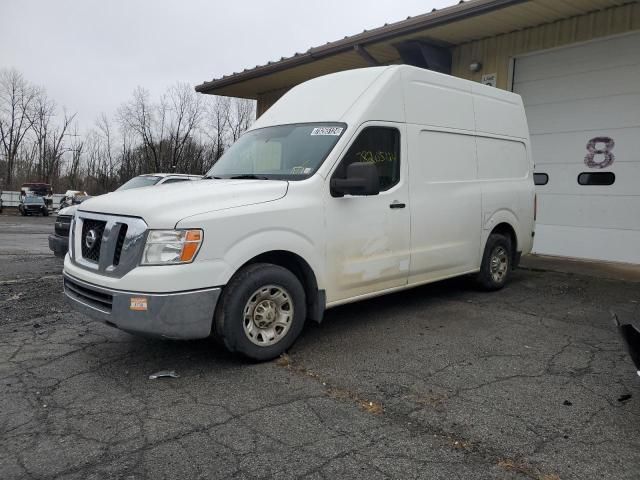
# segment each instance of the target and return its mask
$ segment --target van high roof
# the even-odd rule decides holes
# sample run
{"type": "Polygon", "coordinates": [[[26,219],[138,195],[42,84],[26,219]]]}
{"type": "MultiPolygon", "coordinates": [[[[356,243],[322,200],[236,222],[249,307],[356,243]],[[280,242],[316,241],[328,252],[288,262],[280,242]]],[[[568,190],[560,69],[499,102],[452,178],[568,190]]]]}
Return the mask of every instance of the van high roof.
{"type": "Polygon", "coordinates": [[[408,65],[394,65],[350,70],[316,78],[294,87],[256,121],[252,129],[274,125],[300,123],[343,122],[349,125],[358,125],[365,121],[374,120],[431,125],[461,130],[474,131],[520,138],[528,138],[528,127],[522,116],[522,101],[519,95],[470,81],[408,65]]]}

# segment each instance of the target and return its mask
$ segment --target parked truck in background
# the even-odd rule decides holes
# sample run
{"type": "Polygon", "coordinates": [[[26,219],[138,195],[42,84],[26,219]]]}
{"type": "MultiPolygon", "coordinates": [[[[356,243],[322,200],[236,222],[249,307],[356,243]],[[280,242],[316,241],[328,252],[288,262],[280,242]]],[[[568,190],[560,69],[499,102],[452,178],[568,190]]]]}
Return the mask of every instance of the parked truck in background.
{"type": "Polygon", "coordinates": [[[70,302],[79,310],[127,332],[178,339],[215,337],[228,349],[258,360],[274,359],[292,345],[308,319],[320,323],[327,308],[462,275],[474,275],[481,286],[489,291],[503,287],[522,254],[530,253],[534,234],[535,194],[528,128],[521,98],[512,93],[408,65],[351,70],[314,79],[291,89],[241,137],[197,184],[119,192],[91,199],[78,208],[71,227],[71,246],[64,265],[64,290],[70,302]]]}
{"type": "Polygon", "coordinates": [[[26,196],[35,196],[42,197],[46,206],[49,209],[53,208],[53,191],[51,185],[46,183],[40,182],[29,182],[21,185],[20,194],[20,201],[23,202],[26,196]]]}

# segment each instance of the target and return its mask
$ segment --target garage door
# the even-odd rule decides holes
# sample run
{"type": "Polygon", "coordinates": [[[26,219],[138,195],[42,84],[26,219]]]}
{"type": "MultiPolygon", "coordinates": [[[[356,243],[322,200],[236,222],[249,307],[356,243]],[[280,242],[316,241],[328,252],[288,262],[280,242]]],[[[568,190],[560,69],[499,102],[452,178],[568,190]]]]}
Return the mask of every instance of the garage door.
{"type": "Polygon", "coordinates": [[[538,253],[640,264],[640,34],[633,34],[536,54],[516,59],[514,74],[514,91],[522,96],[526,108],[537,175],[538,213],[534,251],[538,253]]]}

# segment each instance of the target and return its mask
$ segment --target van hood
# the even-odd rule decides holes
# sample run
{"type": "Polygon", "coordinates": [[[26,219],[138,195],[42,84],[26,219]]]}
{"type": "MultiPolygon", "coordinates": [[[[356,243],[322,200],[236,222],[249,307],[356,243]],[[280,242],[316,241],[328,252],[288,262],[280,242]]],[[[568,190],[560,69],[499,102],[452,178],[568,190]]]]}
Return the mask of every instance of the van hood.
{"type": "Polygon", "coordinates": [[[208,179],[196,181],[183,182],[118,191],[87,200],[79,206],[79,211],[139,217],[143,219],[150,228],[173,228],[180,220],[193,215],[273,201],[285,197],[289,182],[278,180],[250,180],[208,179]]]}

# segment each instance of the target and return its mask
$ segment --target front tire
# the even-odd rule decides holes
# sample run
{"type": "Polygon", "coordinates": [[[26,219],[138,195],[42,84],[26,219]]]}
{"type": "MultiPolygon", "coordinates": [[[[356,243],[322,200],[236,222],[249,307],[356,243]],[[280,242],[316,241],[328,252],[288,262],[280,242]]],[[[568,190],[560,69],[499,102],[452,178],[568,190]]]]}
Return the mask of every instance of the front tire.
{"type": "Polygon", "coordinates": [[[489,291],[494,291],[503,288],[507,282],[511,272],[513,255],[511,242],[510,238],[500,234],[491,234],[488,238],[482,260],[481,269],[476,278],[477,282],[482,289],[489,291]]]}
{"type": "Polygon", "coordinates": [[[273,264],[260,263],[246,266],[235,274],[224,289],[216,310],[214,321],[214,335],[230,352],[237,352],[255,361],[266,361],[277,357],[286,351],[294,342],[302,331],[306,317],[306,301],[304,289],[300,281],[291,271],[273,264]]]}

